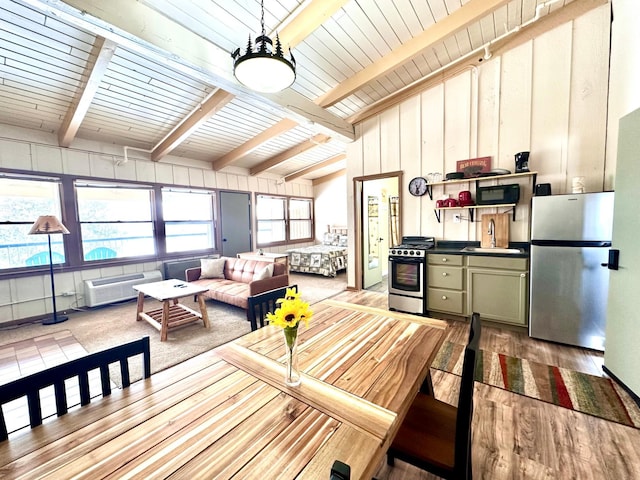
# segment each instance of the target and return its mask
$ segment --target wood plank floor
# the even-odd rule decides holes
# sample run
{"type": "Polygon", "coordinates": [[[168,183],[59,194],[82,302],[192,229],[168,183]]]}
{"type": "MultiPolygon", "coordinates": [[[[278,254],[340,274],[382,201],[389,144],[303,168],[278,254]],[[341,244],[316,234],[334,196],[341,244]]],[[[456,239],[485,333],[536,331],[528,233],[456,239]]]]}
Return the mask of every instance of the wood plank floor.
{"type": "MultiPolygon", "coordinates": [[[[474,478],[491,480],[520,479],[640,480],[640,430],[614,423],[482,384],[475,383],[475,407],[473,425],[473,464],[474,478]]],[[[524,333],[483,325],[480,348],[601,376],[603,359],[600,353],[531,339],[524,333]]],[[[397,460],[395,467],[381,466],[375,477],[379,480],[429,480],[438,478],[397,460]]],[[[434,369],[432,373],[436,397],[453,405],[457,401],[459,377],[434,369]]],[[[356,292],[347,291],[333,297],[334,299],[387,309],[387,295],[383,292],[362,291],[356,292]]],[[[38,361],[44,366],[44,360],[37,360],[31,346],[25,345],[25,353],[21,355],[23,367],[17,366],[17,360],[7,361],[8,355],[0,355],[0,377],[3,381],[21,368],[31,370],[38,361]]],[[[448,340],[463,344],[467,336],[468,324],[452,320],[448,340]]],[[[43,344],[53,357],[60,355],[59,347],[43,344]]]]}
{"type": "MultiPolygon", "coordinates": [[[[585,480],[640,480],[640,430],[604,420],[476,382],[474,397],[474,406],[472,459],[474,479],[499,480],[535,479],[554,480],[576,479],[585,480]]],[[[524,333],[483,325],[480,348],[596,375],[602,376],[603,355],[598,352],[531,339],[524,333]]],[[[377,480],[429,480],[439,478],[397,460],[393,468],[382,464],[376,475],[377,480]]],[[[437,399],[456,405],[460,377],[437,370],[431,370],[437,399]]],[[[334,299],[387,308],[386,295],[374,292],[344,292],[334,299]]],[[[452,326],[448,339],[453,342],[464,344],[468,333],[468,324],[458,321],[450,321],[452,326]]]]}

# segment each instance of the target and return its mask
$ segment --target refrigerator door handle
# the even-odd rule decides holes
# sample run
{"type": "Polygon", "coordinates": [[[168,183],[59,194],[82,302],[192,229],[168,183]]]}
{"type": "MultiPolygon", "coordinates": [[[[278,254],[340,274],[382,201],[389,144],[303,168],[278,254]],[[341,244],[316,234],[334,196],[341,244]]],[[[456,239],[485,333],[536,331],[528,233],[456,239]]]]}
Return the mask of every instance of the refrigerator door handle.
{"type": "Polygon", "coordinates": [[[619,250],[615,249],[610,249],[608,253],[608,263],[602,263],[601,266],[606,267],[611,270],[618,270],[619,268],[619,250]]]}

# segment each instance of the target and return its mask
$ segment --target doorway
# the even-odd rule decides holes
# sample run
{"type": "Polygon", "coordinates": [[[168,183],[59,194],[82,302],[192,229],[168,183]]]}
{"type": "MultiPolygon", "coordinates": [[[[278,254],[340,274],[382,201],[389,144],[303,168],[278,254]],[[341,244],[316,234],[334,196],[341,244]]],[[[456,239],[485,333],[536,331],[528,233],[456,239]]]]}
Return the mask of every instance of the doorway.
{"type": "Polygon", "coordinates": [[[389,173],[354,178],[355,224],[356,254],[356,288],[386,291],[386,276],[388,272],[388,251],[391,246],[400,242],[400,187],[402,179],[402,172],[391,172],[389,173]]]}

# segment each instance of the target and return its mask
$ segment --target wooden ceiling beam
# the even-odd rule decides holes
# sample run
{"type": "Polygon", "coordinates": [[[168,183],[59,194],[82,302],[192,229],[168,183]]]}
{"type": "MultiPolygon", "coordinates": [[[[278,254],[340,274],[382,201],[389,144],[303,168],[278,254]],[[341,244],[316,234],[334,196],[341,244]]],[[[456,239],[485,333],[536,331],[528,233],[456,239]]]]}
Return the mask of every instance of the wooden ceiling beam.
{"type": "Polygon", "coordinates": [[[328,19],[350,0],[313,0],[298,13],[294,12],[295,18],[285,25],[278,34],[283,47],[293,48],[302,42],[308,36],[317,29],[328,19]]]}
{"type": "Polygon", "coordinates": [[[81,124],[96,94],[115,51],[116,47],[116,43],[99,36],[97,36],[93,46],[90,58],[95,60],[88,65],[82,77],[87,79],[82,87],[77,101],[72,104],[67,112],[58,132],[58,142],[60,147],[69,147],[74,139],[81,124]]]}
{"type": "Polygon", "coordinates": [[[337,171],[318,178],[312,180],[312,186],[316,186],[320,184],[346,175],[346,169],[342,169],[337,171]]]}
{"type": "Polygon", "coordinates": [[[299,124],[291,119],[285,118],[271,127],[257,135],[223,156],[212,162],[212,166],[214,170],[219,170],[239,159],[245,156],[279,135],[296,127],[299,124]]]}
{"type": "Polygon", "coordinates": [[[284,179],[285,182],[291,181],[313,172],[332,165],[346,159],[346,154],[340,154],[325,160],[317,163],[293,173],[285,176],[284,179]]]}
{"type": "MultiPolygon", "coordinates": [[[[493,59],[512,49],[529,41],[563,24],[573,20],[596,8],[609,3],[609,0],[576,0],[559,9],[553,11],[531,24],[521,29],[516,33],[491,45],[493,59]]],[[[365,108],[348,118],[348,121],[354,124],[361,122],[424,91],[449,79],[472,67],[476,67],[483,63],[483,53],[475,57],[463,58],[450,64],[447,68],[435,75],[427,76],[408,87],[386,97],[382,100],[365,108]]]]}
{"type": "Polygon", "coordinates": [[[67,0],[63,2],[49,0],[36,6],[39,10],[92,33],[103,36],[134,52],[166,65],[194,78],[222,88],[227,91],[261,103],[298,122],[314,122],[316,130],[350,141],[356,139],[353,126],[337,115],[319,106],[291,88],[272,94],[259,94],[244,87],[235,79],[230,53],[164,15],[161,10],[155,10],[141,1],[129,0],[67,0]]]}
{"type": "Polygon", "coordinates": [[[503,5],[507,4],[510,0],[470,0],[469,2],[427,29],[419,35],[408,41],[379,60],[353,75],[325,94],[316,99],[315,103],[324,108],[332,106],[351,95],[370,82],[391,72],[413,58],[475,22],[488,15],[503,5]]]}
{"type": "Polygon", "coordinates": [[[315,148],[329,141],[332,138],[323,134],[318,134],[311,138],[301,143],[251,168],[249,174],[253,176],[263,172],[292,158],[311,149],[315,148]]]}
{"type": "Polygon", "coordinates": [[[173,150],[204,123],[219,111],[236,96],[221,89],[216,89],[193,111],[186,117],[160,142],[152,149],[151,158],[152,161],[158,161],[173,150]]]}

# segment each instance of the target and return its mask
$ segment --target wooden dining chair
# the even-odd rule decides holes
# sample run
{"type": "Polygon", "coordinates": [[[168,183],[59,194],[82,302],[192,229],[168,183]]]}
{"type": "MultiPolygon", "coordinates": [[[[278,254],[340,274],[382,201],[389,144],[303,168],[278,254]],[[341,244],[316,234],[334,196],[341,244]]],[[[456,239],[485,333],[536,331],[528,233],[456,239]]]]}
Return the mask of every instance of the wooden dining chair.
{"type": "Polygon", "coordinates": [[[290,285],[288,286],[271,290],[255,295],[248,297],[247,318],[251,325],[251,330],[253,331],[258,329],[258,323],[260,328],[264,327],[266,314],[270,312],[273,313],[278,306],[276,303],[277,300],[285,297],[287,288],[295,288],[297,292],[297,285],[290,285]]]}
{"type": "Polygon", "coordinates": [[[142,355],[144,378],[149,378],[151,374],[150,359],[150,338],[146,336],[141,339],[87,355],[31,374],[0,386],[0,441],[7,440],[8,436],[7,426],[2,406],[10,402],[23,397],[27,397],[29,419],[31,428],[42,424],[43,417],[40,393],[42,389],[53,386],[57,417],[66,414],[70,406],[68,401],[65,380],[77,377],[80,395],[80,405],[88,405],[91,399],[88,376],[90,371],[99,369],[100,373],[102,396],[111,395],[111,383],[109,375],[109,364],[119,362],[123,388],[131,386],[128,359],[137,355],[142,355]]]}
{"type": "Polygon", "coordinates": [[[481,328],[479,314],[473,313],[470,323],[469,343],[465,348],[459,397],[457,408],[419,391],[387,453],[387,463],[392,466],[396,458],[446,479],[459,480],[472,480],[471,447],[471,426],[473,414],[473,396],[476,361],[478,353],[481,328]]]}

